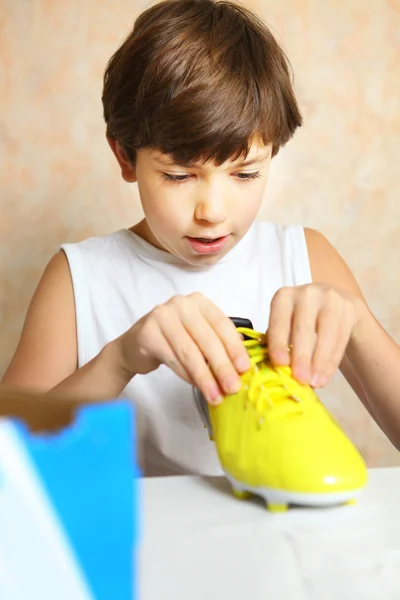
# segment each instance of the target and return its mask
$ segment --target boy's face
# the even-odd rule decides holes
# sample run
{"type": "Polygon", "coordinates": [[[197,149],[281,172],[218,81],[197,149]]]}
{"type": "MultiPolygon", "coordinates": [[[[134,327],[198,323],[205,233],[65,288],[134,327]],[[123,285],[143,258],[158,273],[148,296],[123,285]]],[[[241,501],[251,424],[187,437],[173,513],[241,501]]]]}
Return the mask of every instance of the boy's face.
{"type": "Polygon", "coordinates": [[[272,148],[255,141],[245,161],[241,158],[235,161],[228,161],[218,167],[215,163],[197,163],[189,165],[178,165],[173,163],[169,155],[165,155],[156,150],[146,149],[138,150],[135,167],[127,163],[119,146],[108,140],[120,164],[124,179],[131,182],[137,181],[145,219],[134,230],[153,245],[167,251],[194,266],[203,266],[215,264],[232,249],[245,234],[257,216],[263,197],[267,181],[272,148]]]}

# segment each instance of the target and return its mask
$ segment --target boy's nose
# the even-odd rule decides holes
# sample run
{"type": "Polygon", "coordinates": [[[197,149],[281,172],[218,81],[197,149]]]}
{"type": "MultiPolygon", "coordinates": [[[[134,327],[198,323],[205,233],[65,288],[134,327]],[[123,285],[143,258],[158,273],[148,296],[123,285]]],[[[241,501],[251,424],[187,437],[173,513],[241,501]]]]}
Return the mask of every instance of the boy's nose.
{"type": "Polygon", "coordinates": [[[222,196],[214,194],[213,196],[203,197],[196,202],[195,213],[196,220],[208,221],[207,222],[216,224],[221,223],[227,218],[227,205],[222,196]]]}

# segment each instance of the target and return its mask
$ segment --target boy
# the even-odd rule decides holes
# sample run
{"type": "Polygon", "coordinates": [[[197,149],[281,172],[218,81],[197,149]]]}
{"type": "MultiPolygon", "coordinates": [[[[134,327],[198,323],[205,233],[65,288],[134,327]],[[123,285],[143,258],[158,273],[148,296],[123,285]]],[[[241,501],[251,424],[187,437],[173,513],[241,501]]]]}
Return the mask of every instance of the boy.
{"type": "Polygon", "coordinates": [[[284,227],[255,221],[265,191],[270,161],[301,124],[301,117],[291,85],[286,58],[268,29],[252,12],[230,3],[207,0],[171,0],[154,6],[139,17],[131,34],[111,59],[105,75],[103,101],[108,141],[127,183],[137,182],[145,219],[130,229],[68,245],[50,261],[31,303],[18,347],[3,381],[18,386],[109,398],[121,395],[132,399],[147,423],[144,474],[220,473],[215,453],[201,425],[191,395],[191,383],[200,389],[211,404],[221,402],[223,395],[240,389],[239,374],[249,369],[249,359],[229,316],[248,317],[257,330],[267,330],[271,360],[276,364],[291,364],[295,378],[318,388],[326,386],[338,366],[378,424],[396,446],[400,448],[400,413],[397,392],[400,382],[400,349],[373,317],[347,265],[321,234],[295,226],[284,227]]]}

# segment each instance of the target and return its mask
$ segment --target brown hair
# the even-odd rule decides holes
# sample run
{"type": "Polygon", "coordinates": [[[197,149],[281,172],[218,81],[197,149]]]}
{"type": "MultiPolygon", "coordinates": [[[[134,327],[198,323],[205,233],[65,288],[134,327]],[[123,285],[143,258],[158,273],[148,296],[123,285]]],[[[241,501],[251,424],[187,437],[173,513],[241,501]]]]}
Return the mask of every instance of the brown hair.
{"type": "Polygon", "coordinates": [[[104,77],[103,104],[108,136],[118,141],[132,164],[137,149],[149,147],[171,155],[175,162],[183,164],[200,160],[213,160],[218,164],[247,155],[252,140],[259,135],[265,144],[273,144],[273,156],[292,136],[302,120],[291,83],[287,58],[266,25],[252,12],[228,1],[198,0],[166,0],[148,9],[136,20],[133,31],[109,61],[104,77]]]}

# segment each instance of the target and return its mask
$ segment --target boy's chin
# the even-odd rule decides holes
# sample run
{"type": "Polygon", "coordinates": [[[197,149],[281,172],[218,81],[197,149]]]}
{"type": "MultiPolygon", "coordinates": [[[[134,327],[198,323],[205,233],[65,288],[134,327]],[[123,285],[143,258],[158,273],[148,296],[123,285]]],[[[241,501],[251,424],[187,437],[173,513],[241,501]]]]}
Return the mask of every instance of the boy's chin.
{"type": "Polygon", "coordinates": [[[217,253],[211,254],[206,254],[186,253],[180,256],[185,262],[193,266],[211,266],[217,264],[229,251],[230,248],[217,253]]]}

